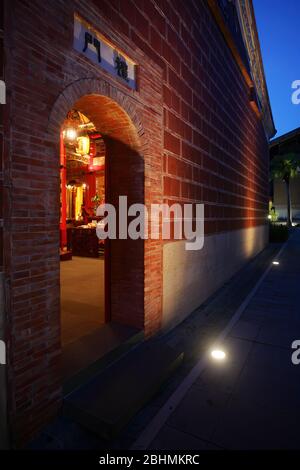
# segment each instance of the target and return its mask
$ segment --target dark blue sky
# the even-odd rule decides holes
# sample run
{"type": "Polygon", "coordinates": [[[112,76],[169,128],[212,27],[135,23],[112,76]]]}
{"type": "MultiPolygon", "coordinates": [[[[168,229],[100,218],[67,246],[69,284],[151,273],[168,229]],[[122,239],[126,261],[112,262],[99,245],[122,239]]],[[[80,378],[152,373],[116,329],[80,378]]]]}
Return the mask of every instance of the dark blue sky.
{"type": "Polygon", "coordinates": [[[257,24],[261,46],[265,71],[273,114],[277,132],[276,137],[300,126],[300,105],[294,105],[291,100],[292,92],[291,85],[294,80],[300,80],[300,0],[253,0],[257,24]]]}

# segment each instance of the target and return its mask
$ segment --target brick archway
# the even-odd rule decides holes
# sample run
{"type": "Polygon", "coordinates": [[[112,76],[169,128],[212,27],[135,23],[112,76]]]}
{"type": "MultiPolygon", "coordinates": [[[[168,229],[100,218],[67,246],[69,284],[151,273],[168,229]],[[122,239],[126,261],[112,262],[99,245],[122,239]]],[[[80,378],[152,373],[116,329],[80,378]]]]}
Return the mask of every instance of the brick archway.
{"type": "MultiPolygon", "coordinates": [[[[127,155],[140,164],[134,173],[136,180],[132,180],[132,189],[142,182],[138,195],[143,198],[146,205],[162,202],[163,132],[162,86],[156,85],[162,83],[162,74],[146,62],[144,72],[148,77],[137,92],[130,91],[121,84],[110,85],[104,78],[76,80],[57,96],[53,103],[52,87],[45,89],[44,99],[45,111],[37,116],[33,114],[32,126],[26,134],[26,149],[22,144],[22,150],[27,159],[27,167],[23,178],[13,177],[16,188],[14,197],[11,201],[15,220],[13,246],[10,240],[6,245],[14,247],[6,251],[8,262],[8,277],[12,287],[7,300],[11,312],[10,320],[14,333],[8,346],[11,386],[9,393],[12,406],[9,418],[14,440],[20,442],[31,435],[58,412],[62,396],[59,288],[59,139],[60,129],[68,110],[76,105],[85,106],[82,97],[96,96],[112,105],[118,114],[128,125],[129,132],[124,134],[124,139],[115,139],[116,134],[110,129],[106,128],[106,142],[116,154],[121,146],[128,146],[132,151],[127,155]],[[21,266],[24,279],[13,278],[11,266],[21,266]],[[24,232],[24,216],[31,229],[24,232]],[[31,327],[23,330],[27,322],[31,327]]],[[[138,254],[138,276],[143,279],[143,286],[135,290],[135,274],[129,279],[125,277],[122,287],[123,303],[147,335],[157,332],[161,324],[162,300],[162,248],[160,240],[145,240],[133,254],[138,254]],[[128,291],[132,296],[127,297],[128,291]]],[[[114,312],[116,319],[121,311],[115,305],[114,312]]],[[[36,106],[40,97],[32,99],[32,106],[36,106]]],[[[130,261],[132,249],[126,251],[130,261]]],[[[126,177],[120,182],[125,185],[126,177]]]]}
{"type": "MultiPolygon", "coordinates": [[[[86,101],[93,101],[97,96],[98,106],[91,117],[106,136],[106,145],[111,148],[111,152],[118,152],[117,146],[127,146],[132,150],[131,155],[135,155],[135,159],[141,165],[133,171],[132,187],[138,187],[136,180],[143,181],[143,189],[138,194],[130,193],[128,202],[144,202],[148,208],[151,202],[162,203],[162,122],[163,116],[161,102],[161,96],[156,96],[153,100],[154,109],[145,108],[145,103],[132,92],[125,92],[102,78],[82,78],[68,85],[57,98],[49,115],[47,130],[48,138],[54,145],[58,153],[58,138],[61,125],[67,113],[75,104],[86,114],[91,114],[86,101]],[[113,129],[103,126],[105,111],[110,105],[114,108],[115,117],[126,126],[122,139],[117,139],[113,129]],[[103,109],[101,113],[101,104],[103,109]]],[[[155,332],[161,327],[162,305],[162,248],[160,240],[145,240],[139,248],[141,258],[143,255],[143,291],[136,292],[135,298],[127,299],[126,304],[134,305],[143,303],[142,308],[138,308],[139,313],[136,314],[137,324],[145,330],[146,336],[155,332]]],[[[117,133],[118,125],[114,129],[117,133]]],[[[140,264],[139,271],[142,269],[140,264]]]]}
{"type": "MultiPolygon", "coordinates": [[[[116,209],[118,218],[118,206],[119,196],[128,196],[128,205],[134,203],[144,203],[144,160],[143,151],[146,147],[141,143],[144,135],[142,126],[134,109],[126,98],[112,87],[106,87],[103,91],[103,82],[92,80],[83,80],[67,88],[60,96],[55,104],[50,117],[49,127],[57,142],[62,122],[71,108],[77,109],[90,118],[104,138],[107,151],[106,177],[107,185],[106,202],[113,204],[116,209]],[[117,101],[112,99],[111,96],[116,97],[123,107],[117,101]],[[110,96],[102,95],[104,90],[110,96]],[[127,113],[126,109],[130,112],[131,116],[127,113]]],[[[105,280],[106,308],[106,317],[113,321],[137,328],[144,329],[145,322],[144,315],[144,240],[107,240],[106,244],[109,254],[106,258],[105,280]]]]}
{"type": "Polygon", "coordinates": [[[136,133],[140,139],[140,149],[142,154],[146,153],[148,148],[148,144],[141,120],[136,110],[136,107],[130,96],[128,96],[109,83],[103,80],[86,78],[78,80],[72,83],[65,88],[56,100],[49,115],[48,130],[49,135],[56,144],[59,133],[60,126],[64,119],[69,109],[75,106],[73,105],[84,96],[91,95],[97,95],[110,100],[120,107],[118,108],[126,113],[134,127],[136,133]]]}

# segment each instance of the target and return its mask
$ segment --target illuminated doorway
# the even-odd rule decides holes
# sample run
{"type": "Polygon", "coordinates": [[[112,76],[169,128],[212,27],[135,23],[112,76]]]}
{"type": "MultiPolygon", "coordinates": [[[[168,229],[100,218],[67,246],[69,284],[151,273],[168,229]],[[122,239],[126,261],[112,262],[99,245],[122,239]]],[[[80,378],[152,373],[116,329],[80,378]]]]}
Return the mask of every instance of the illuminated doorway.
{"type": "Polygon", "coordinates": [[[108,357],[114,357],[123,351],[126,343],[129,347],[133,342],[133,337],[139,336],[145,325],[144,306],[144,240],[119,239],[107,240],[102,244],[96,237],[96,224],[95,207],[104,201],[115,206],[117,221],[119,217],[119,195],[127,196],[128,204],[144,203],[144,162],[140,140],[135,125],[124,109],[114,100],[106,96],[89,93],[76,100],[64,115],[59,129],[60,135],[61,182],[60,201],[60,243],[61,263],[60,276],[62,371],[65,390],[67,392],[93,374],[108,357]],[[100,270],[96,266],[103,266],[100,270]]]}
{"type": "Polygon", "coordinates": [[[78,110],[72,108],[68,113],[61,129],[60,158],[61,193],[60,236],[61,284],[61,338],[63,347],[95,332],[106,322],[105,309],[105,246],[104,241],[100,241],[96,234],[96,225],[99,219],[96,215],[96,208],[105,201],[105,164],[106,150],[103,138],[96,128],[93,122],[84,114],[78,110]]]}

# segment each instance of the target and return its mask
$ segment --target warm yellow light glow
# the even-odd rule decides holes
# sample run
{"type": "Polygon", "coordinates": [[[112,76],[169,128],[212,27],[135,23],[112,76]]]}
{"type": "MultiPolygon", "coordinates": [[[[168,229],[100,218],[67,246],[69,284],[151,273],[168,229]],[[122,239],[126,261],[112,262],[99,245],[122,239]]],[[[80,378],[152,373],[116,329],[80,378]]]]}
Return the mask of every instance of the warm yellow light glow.
{"type": "Polygon", "coordinates": [[[279,262],[277,261],[273,261],[273,265],[279,265],[279,262]]]}
{"type": "Polygon", "coordinates": [[[268,218],[270,221],[272,217],[269,213],[268,218]]]}
{"type": "Polygon", "coordinates": [[[94,157],[93,160],[93,166],[104,166],[105,162],[105,156],[101,156],[99,157],[94,157]]]}
{"type": "Polygon", "coordinates": [[[88,155],[90,150],[90,141],[89,137],[80,136],[77,140],[78,143],[78,147],[76,148],[76,152],[82,155],[88,155]]]}
{"type": "Polygon", "coordinates": [[[82,187],[84,188],[82,189],[86,189],[86,183],[83,183],[82,187]]]}
{"type": "Polygon", "coordinates": [[[226,355],[224,351],[217,349],[213,350],[212,349],[211,354],[212,358],[216,360],[224,360],[226,357],[226,355]]]}
{"type": "Polygon", "coordinates": [[[82,186],[79,186],[77,187],[76,188],[75,208],[75,216],[76,220],[79,220],[81,216],[82,207],[83,201],[83,188],[82,186]]]}
{"type": "Polygon", "coordinates": [[[70,141],[74,141],[77,137],[77,133],[75,129],[73,128],[67,128],[63,133],[64,138],[70,141]]]}

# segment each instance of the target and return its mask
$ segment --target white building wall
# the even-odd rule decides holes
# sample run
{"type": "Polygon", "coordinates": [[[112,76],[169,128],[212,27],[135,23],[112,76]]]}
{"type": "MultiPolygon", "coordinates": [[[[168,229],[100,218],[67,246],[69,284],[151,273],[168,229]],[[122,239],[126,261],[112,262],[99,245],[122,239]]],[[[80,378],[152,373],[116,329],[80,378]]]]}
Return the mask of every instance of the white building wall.
{"type": "Polygon", "coordinates": [[[203,249],[198,251],[186,251],[185,242],[181,241],[166,243],[163,249],[163,328],[170,328],[181,321],[204,302],[210,295],[220,287],[237,271],[248,261],[262,250],[268,244],[268,226],[262,226],[207,236],[205,238],[203,249]]]}

